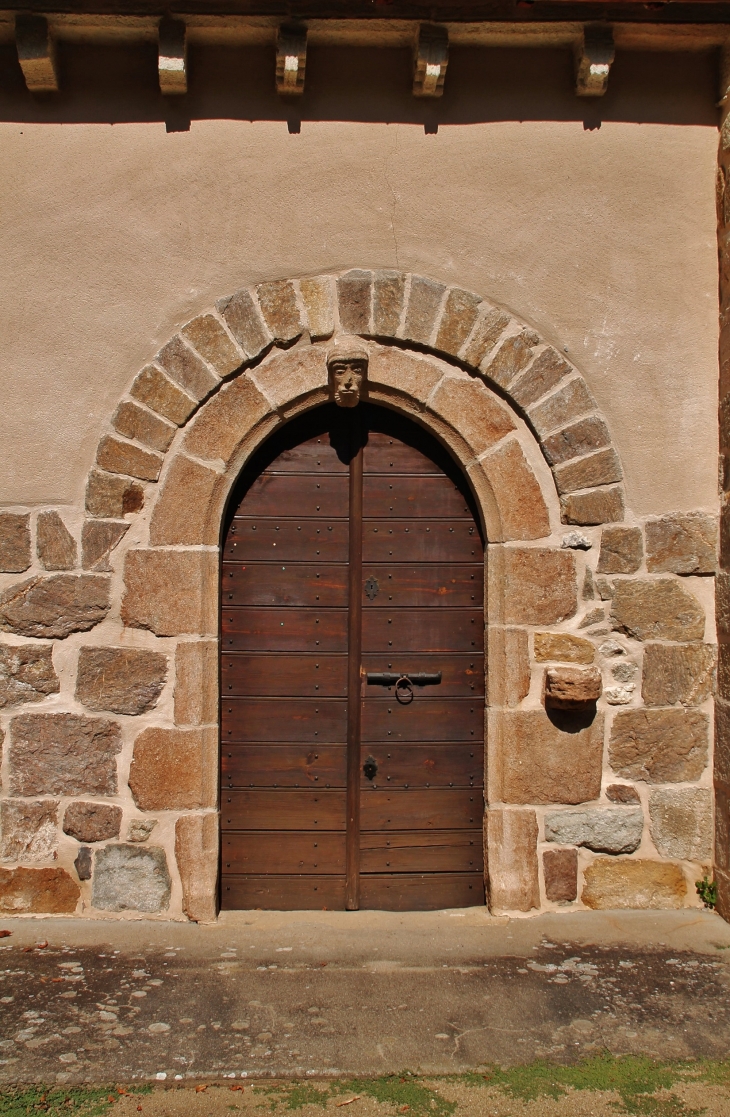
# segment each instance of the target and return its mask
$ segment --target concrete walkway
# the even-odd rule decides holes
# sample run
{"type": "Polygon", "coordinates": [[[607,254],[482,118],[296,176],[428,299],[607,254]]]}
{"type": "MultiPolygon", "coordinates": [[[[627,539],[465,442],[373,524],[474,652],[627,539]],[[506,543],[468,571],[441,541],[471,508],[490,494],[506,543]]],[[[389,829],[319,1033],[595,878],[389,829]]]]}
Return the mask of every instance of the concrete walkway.
{"type": "Polygon", "coordinates": [[[481,909],[425,913],[226,913],[212,926],[145,921],[1,920],[0,927],[12,933],[0,941],[0,1082],[96,1082],[167,1081],[384,1073],[408,1069],[445,1074],[494,1063],[509,1065],[543,1057],[565,1063],[592,1052],[641,1053],[660,1058],[727,1057],[730,1049],[730,925],[704,911],[571,913],[516,920],[492,918],[481,909]]]}

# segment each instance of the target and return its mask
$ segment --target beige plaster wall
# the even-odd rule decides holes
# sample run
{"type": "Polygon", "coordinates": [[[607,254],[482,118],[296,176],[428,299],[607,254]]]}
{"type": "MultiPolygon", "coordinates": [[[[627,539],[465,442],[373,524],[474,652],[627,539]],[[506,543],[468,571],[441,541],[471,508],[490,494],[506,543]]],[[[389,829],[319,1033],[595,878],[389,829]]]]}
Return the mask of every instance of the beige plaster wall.
{"type": "MultiPolygon", "coordinates": [[[[18,88],[2,109],[0,175],[3,216],[0,232],[0,347],[3,389],[0,505],[61,504],[79,501],[103,423],[140,367],[181,324],[218,297],[263,279],[366,267],[398,267],[471,288],[532,324],[550,342],[565,349],[599,400],[625,468],[628,506],[638,515],[716,507],[717,267],[713,186],[716,145],[712,59],[654,60],[660,76],[650,88],[636,60],[611,76],[617,87],[597,128],[595,109],[577,106],[570,90],[569,63],[562,53],[509,98],[501,95],[483,61],[491,52],[452,52],[452,91],[439,108],[415,113],[408,98],[408,59],[400,52],[354,52],[327,78],[324,54],[313,62],[313,91],[298,135],[287,132],[286,113],[267,92],[247,102],[246,76],[230,50],[217,67],[211,50],[197,59],[204,89],[189,131],[166,132],[154,87],[131,91],[129,108],[119,90],[100,95],[82,73],[56,105],[37,106],[18,88]],[[375,91],[375,109],[346,101],[356,62],[375,91]],[[227,65],[230,97],[216,101],[227,65]],[[152,98],[147,120],[133,98],[152,98]],[[423,119],[440,124],[436,134],[425,134],[423,119]]],[[[274,73],[264,50],[255,53],[257,88],[274,73]]]]}

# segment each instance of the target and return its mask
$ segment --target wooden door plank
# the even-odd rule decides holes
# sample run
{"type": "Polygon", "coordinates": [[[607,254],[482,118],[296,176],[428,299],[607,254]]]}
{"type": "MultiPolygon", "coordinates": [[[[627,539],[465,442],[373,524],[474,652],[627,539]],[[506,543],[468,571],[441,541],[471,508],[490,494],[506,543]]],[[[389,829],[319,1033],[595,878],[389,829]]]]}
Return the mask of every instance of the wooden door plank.
{"type": "MultiPolygon", "coordinates": [[[[233,695],[309,697],[347,697],[347,657],[343,655],[296,654],[288,655],[253,653],[236,653],[228,654],[224,651],[221,658],[221,683],[222,701],[233,695]]],[[[459,665],[462,669],[453,668],[463,686],[469,670],[466,666],[459,665]]]]}
{"type": "Polygon", "coordinates": [[[485,900],[484,877],[480,874],[458,873],[449,874],[445,873],[398,874],[391,876],[363,874],[361,886],[361,905],[362,909],[398,911],[420,911],[477,906],[484,906],[485,900]]]}
{"type": "Polygon", "coordinates": [[[419,519],[403,520],[365,519],[363,527],[363,559],[365,563],[382,562],[483,562],[483,549],[480,536],[472,518],[468,516],[460,519],[446,520],[419,519]]]}
{"type": "Polygon", "coordinates": [[[304,608],[294,609],[270,607],[236,607],[229,609],[224,605],[222,616],[222,651],[233,650],[252,651],[343,652],[347,652],[347,629],[348,617],[346,609],[314,609],[304,608]]]}
{"type": "Polygon", "coordinates": [[[383,873],[463,872],[482,873],[484,865],[482,829],[449,831],[445,830],[433,831],[410,830],[381,833],[364,833],[361,838],[361,873],[383,873]]]}
{"type": "Polygon", "coordinates": [[[323,434],[309,439],[285,450],[271,463],[265,472],[322,473],[337,473],[346,475],[348,471],[347,462],[340,459],[327,434],[323,434]]]}
{"type": "Polygon", "coordinates": [[[484,637],[484,615],[482,610],[460,609],[447,610],[431,609],[378,609],[363,610],[363,649],[365,653],[385,652],[393,654],[411,651],[422,653],[451,652],[482,652],[484,637]]]}
{"type": "Polygon", "coordinates": [[[341,788],[346,787],[346,749],[344,745],[325,746],[293,745],[223,745],[222,752],[222,784],[224,788],[310,788],[314,789],[341,788]]]}
{"type": "Polygon", "coordinates": [[[440,745],[415,744],[401,745],[363,743],[361,750],[361,788],[456,788],[483,787],[484,769],[484,754],[483,745],[462,745],[451,743],[440,745]],[[369,780],[362,770],[367,759],[375,760],[378,772],[369,780]]]}
{"type": "Polygon", "coordinates": [[[334,790],[326,791],[279,790],[275,791],[228,791],[224,789],[221,794],[221,818],[222,830],[298,830],[345,831],[345,791],[334,790]]]}
{"type": "Polygon", "coordinates": [[[363,605],[364,609],[396,607],[435,607],[439,608],[458,607],[480,608],[483,604],[483,564],[405,563],[364,563],[362,571],[363,605]]]}
{"type": "Polygon", "coordinates": [[[221,849],[222,867],[227,874],[289,874],[342,875],[345,870],[345,835],[336,833],[314,833],[306,831],[290,831],[284,834],[268,831],[250,832],[228,832],[223,836],[221,849]]]}
{"type": "Polygon", "coordinates": [[[343,699],[307,698],[248,698],[226,697],[222,707],[223,743],[305,742],[316,743],[345,743],[347,730],[347,701],[343,699]]]}
{"type": "Polygon", "coordinates": [[[374,831],[420,829],[472,829],[482,824],[483,810],[483,792],[477,789],[471,790],[414,789],[390,791],[368,789],[361,792],[361,831],[374,831]]]}
{"type": "Polygon", "coordinates": [[[221,906],[223,910],[277,910],[294,911],[317,910],[343,910],[345,905],[345,877],[272,875],[266,876],[227,876],[223,878],[221,893],[221,906]]]}
{"type": "Polygon", "coordinates": [[[325,561],[339,563],[348,561],[348,524],[346,519],[333,519],[324,523],[320,520],[302,519],[286,519],[277,516],[272,518],[254,517],[239,517],[234,519],[224,545],[224,560],[237,562],[274,561],[291,562],[295,561],[308,562],[325,561]]]}
{"type": "Polygon", "coordinates": [[[437,519],[467,517],[471,518],[471,513],[463,495],[451,481],[443,476],[426,475],[401,478],[369,474],[364,477],[363,514],[368,519],[403,519],[418,518],[437,519]]]}
{"type": "MultiPolygon", "coordinates": [[[[359,906],[360,761],[361,721],[362,710],[360,701],[362,645],[362,552],[363,453],[361,444],[350,461],[349,486],[349,514],[350,518],[348,603],[349,607],[348,644],[347,766],[347,797],[346,860],[346,910],[357,910],[359,906]]],[[[353,434],[360,433],[359,416],[353,418],[353,434]]]]}
{"type": "MultiPolygon", "coordinates": [[[[413,672],[436,673],[441,671],[442,681],[438,686],[425,688],[423,693],[442,698],[453,697],[466,697],[483,698],[485,690],[483,655],[438,653],[430,655],[414,651],[406,653],[394,653],[390,651],[363,655],[363,671],[375,673],[394,672],[398,674],[413,672]]],[[[393,688],[381,688],[365,685],[363,691],[367,698],[379,695],[394,697],[393,688]]]]}
{"type": "Polygon", "coordinates": [[[348,517],[348,480],[346,475],[325,474],[321,475],[263,473],[255,480],[246,494],[244,505],[247,517],[294,517],[324,519],[331,517],[348,517]]]}
{"type": "Polygon", "coordinates": [[[443,472],[425,453],[395,437],[376,431],[370,431],[364,451],[364,459],[365,471],[369,474],[434,474],[444,476],[443,472]]]}
{"type": "Polygon", "coordinates": [[[257,564],[224,563],[222,575],[223,605],[268,606],[347,607],[348,598],[348,568],[346,564],[307,564],[296,562],[277,561],[257,564]]]}
{"type": "Polygon", "coordinates": [[[479,744],[483,739],[484,707],[482,702],[471,698],[457,698],[443,699],[431,696],[437,687],[415,687],[413,702],[404,705],[392,697],[370,696],[380,687],[368,686],[362,714],[362,742],[390,742],[409,741],[418,743],[430,741],[452,742],[467,741],[479,744]]]}

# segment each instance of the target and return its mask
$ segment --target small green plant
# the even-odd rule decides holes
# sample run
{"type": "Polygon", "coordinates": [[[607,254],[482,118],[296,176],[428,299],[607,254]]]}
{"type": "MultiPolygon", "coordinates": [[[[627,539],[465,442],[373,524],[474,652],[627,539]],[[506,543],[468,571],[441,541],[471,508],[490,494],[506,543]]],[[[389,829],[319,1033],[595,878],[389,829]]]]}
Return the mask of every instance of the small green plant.
{"type": "Polygon", "coordinates": [[[706,872],[703,879],[695,882],[696,891],[706,908],[710,909],[714,909],[717,901],[717,886],[714,881],[710,881],[706,872]]]}

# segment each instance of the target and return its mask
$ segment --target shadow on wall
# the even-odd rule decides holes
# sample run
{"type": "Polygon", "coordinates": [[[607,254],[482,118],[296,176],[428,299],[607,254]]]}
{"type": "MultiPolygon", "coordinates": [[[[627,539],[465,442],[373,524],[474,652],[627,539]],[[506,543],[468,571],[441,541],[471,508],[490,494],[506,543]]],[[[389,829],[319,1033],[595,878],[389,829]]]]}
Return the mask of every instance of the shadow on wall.
{"type": "Polygon", "coordinates": [[[313,120],[419,124],[429,134],[451,125],[504,121],[550,120],[583,122],[584,128],[595,129],[604,121],[717,126],[717,57],[714,51],[691,54],[619,52],[612,68],[608,92],[598,103],[575,97],[572,56],[568,49],[485,49],[451,47],[444,97],[434,103],[417,100],[411,94],[411,51],[403,49],[309,46],[307,60],[307,86],[300,104],[286,104],[274,92],[274,47],[189,46],[190,91],[186,96],[162,98],[157,83],[157,47],[153,42],[128,45],[59,44],[61,92],[39,99],[26,90],[13,44],[0,47],[0,121],[82,123],[166,122],[169,131],[184,130],[195,120],[216,119],[281,121],[294,134],[313,120]]]}

